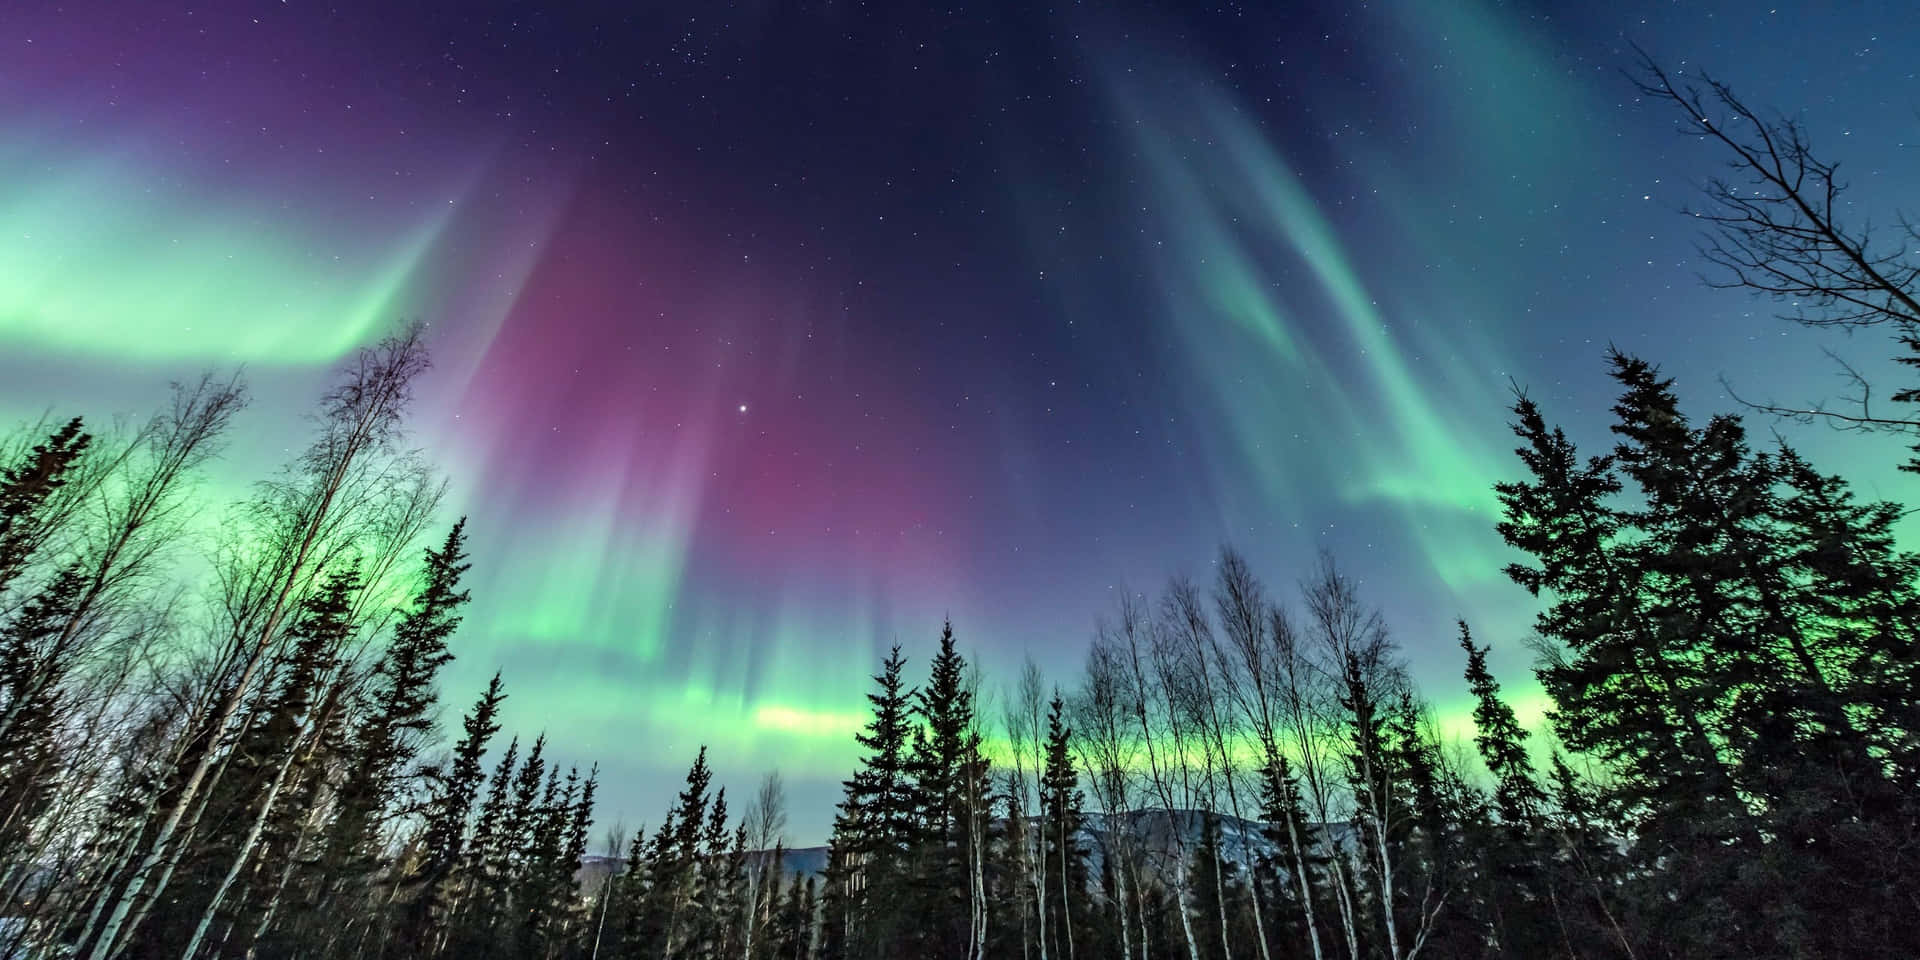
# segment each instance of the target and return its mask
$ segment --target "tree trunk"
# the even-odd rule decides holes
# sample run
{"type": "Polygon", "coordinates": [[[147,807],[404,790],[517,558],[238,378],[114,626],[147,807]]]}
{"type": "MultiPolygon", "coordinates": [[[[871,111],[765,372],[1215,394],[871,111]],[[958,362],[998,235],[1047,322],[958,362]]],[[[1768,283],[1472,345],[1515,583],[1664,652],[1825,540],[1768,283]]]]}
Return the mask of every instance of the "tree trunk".
{"type": "Polygon", "coordinates": [[[238,711],[265,656],[274,643],[318,543],[336,518],[332,507],[359,456],[388,437],[407,398],[407,385],[425,363],[417,325],[380,345],[384,353],[362,352],[360,366],[337,397],[329,399],[342,432],[326,439],[314,455],[322,458],[316,465],[317,484],[311,495],[311,507],[286,542],[292,547],[285,572],[275,578],[278,586],[259,629],[247,631],[247,657],[240,677],[224,699],[211,721],[209,747],[199,758],[143,858],[115,904],[88,960],[108,960],[116,954],[112,946],[136,929],[152,903],[163,893],[173,870],[170,862],[147,891],[147,877],[168,858],[169,848],[212,769],[220,736],[238,711]],[[139,900],[145,901],[138,916],[128,919],[139,900]]]}
{"type": "MultiPolygon", "coordinates": [[[[299,753],[299,739],[289,748],[262,801],[260,807],[229,868],[216,888],[197,925],[182,955],[182,960],[192,960],[213,920],[228,890],[251,859],[253,851],[299,753]]],[[[294,858],[289,854],[289,868],[294,858]]],[[[303,730],[301,740],[309,731],[303,730]]]]}
{"type": "Polygon", "coordinates": [[[1289,836],[1289,843],[1294,860],[1296,877],[1301,899],[1313,960],[1323,960],[1321,947],[1316,924],[1311,890],[1305,858],[1301,846],[1298,828],[1290,814],[1286,817],[1289,836]]]}
{"type": "Polygon", "coordinates": [[[1066,960],[1073,960],[1074,952],[1070,906],[1070,900],[1068,896],[1069,882],[1069,844],[1071,840],[1066,829],[1064,817],[1060,825],[1060,843],[1061,858],[1059,875],[1061,887],[1061,928],[1066,940],[1067,952],[1066,960]]]}

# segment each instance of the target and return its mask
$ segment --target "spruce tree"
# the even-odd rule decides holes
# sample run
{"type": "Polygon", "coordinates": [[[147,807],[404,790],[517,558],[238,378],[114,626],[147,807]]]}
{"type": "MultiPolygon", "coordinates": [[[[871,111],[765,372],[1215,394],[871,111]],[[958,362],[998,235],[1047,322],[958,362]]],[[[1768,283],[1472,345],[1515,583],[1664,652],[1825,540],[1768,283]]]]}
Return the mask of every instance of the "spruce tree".
{"type": "Polygon", "coordinates": [[[648,858],[648,888],[642,923],[647,954],[673,958],[682,955],[702,933],[703,917],[700,912],[703,885],[702,839],[708,816],[711,771],[706,762],[706,748],[702,746],[687,774],[685,784],[654,839],[648,858]]]}
{"type": "MultiPolygon", "coordinates": [[[[482,762],[491,739],[501,728],[496,718],[505,696],[501,675],[496,672],[486,690],[462,720],[463,736],[453,749],[451,761],[444,773],[436,769],[428,772],[435,784],[428,806],[417,875],[400,881],[409,889],[412,906],[393,947],[396,956],[425,956],[449,918],[456,869],[467,860],[468,818],[485,780],[482,762]]],[[[476,829],[475,842],[481,839],[476,829]]]]}
{"type": "Polygon", "coordinates": [[[270,850],[290,847],[298,812],[289,809],[284,794],[301,783],[300,762],[334,684],[334,675],[353,630],[353,610],[361,583],[358,569],[350,567],[330,574],[321,588],[302,601],[288,637],[292,644],[278,655],[226,760],[224,775],[210,785],[204,818],[225,828],[192,834],[173,876],[171,909],[156,913],[133,936],[139,949],[163,951],[183,950],[217,924],[247,926],[246,897],[230,895],[262,846],[270,850]]]}
{"type": "Polygon", "coordinates": [[[91,442],[91,435],[82,432],[82,419],[75,417],[42,442],[32,447],[19,463],[0,468],[0,594],[4,592],[26,566],[48,531],[43,509],[53,495],[66,483],[91,442]]]}
{"type": "Polygon", "coordinates": [[[398,803],[404,779],[432,725],[432,711],[438,697],[435,681],[441,667],[453,658],[446,645],[460,621],[458,610],[470,599],[467,591],[458,589],[460,576],[470,567],[464,561],[464,519],[455,523],[440,549],[427,549],[419,593],[399,623],[376,670],[366,718],[355,733],[351,760],[334,799],[336,810],[328,831],[323,864],[336,888],[368,877],[380,856],[379,818],[398,803]]]}
{"type": "Polygon", "coordinates": [[[967,663],[958,650],[950,622],[944,623],[937,653],[931,661],[929,680],[914,699],[914,714],[924,721],[924,729],[916,729],[910,761],[915,809],[911,821],[918,833],[906,841],[915,848],[912,884],[917,920],[912,929],[919,945],[909,948],[928,958],[966,952],[971,928],[972,882],[969,859],[980,822],[977,812],[985,808],[985,771],[974,726],[972,695],[966,680],[967,663]]]}
{"type": "Polygon", "coordinates": [[[1550,758],[1548,779],[1552,802],[1548,825],[1552,833],[1551,850],[1541,864],[1556,925],[1562,928],[1561,941],[1601,944],[1623,955],[1637,955],[1646,948],[1643,942],[1646,923],[1634,913],[1635,904],[1621,895],[1629,865],[1608,827],[1626,819],[1601,808],[1599,792],[1586,786],[1561,752],[1555,750],[1550,758]]]}
{"type": "Polygon", "coordinates": [[[725,944],[733,902],[735,881],[738,875],[732,862],[731,831],[728,824],[729,811],[723,786],[715,792],[701,832],[695,866],[697,879],[695,896],[692,902],[689,943],[694,949],[717,954],[725,944]]]}
{"type": "Polygon", "coordinates": [[[1201,827],[1200,840],[1192,849],[1188,871],[1189,876],[1211,878],[1220,876],[1222,883],[1206,882],[1193,884],[1188,896],[1191,900],[1193,935],[1199,955],[1203,957],[1230,957],[1245,949],[1244,939],[1231,920],[1238,912],[1234,904],[1239,892],[1238,862],[1233,858],[1226,856],[1222,846],[1221,816],[1210,809],[1200,812],[1201,827]]]}
{"type": "Polygon", "coordinates": [[[1529,829],[1539,820],[1546,798],[1536,779],[1526,745],[1529,733],[1518,721],[1514,711],[1500,696],[1500,686],[1486,666],[1486,656],[1490,648],[1474,644],[1468,624],[1459,621],[1460,645],[1468,655],[1464,677],[1476,702],[1472,714],[1475,726],[1474,744],[1494,779],[1496,808],[1503,823],[1529,829]]]}
{"type": "Polygon", "coordinates": [[[905,686],[901,675],[905,661],[896,645],[882,665],[882,672],[873,678],[877,689],[867,695],[874,714],[855,741],[868,753],[844,787],[845,795],[839,806],[830,850],[823,937],[823,960],[857,960],[891,955],[898,940],[908,933],[908,916],[902,911],[901,896],[909,879],[908,858],[918,834],[916,816],[922,806],[910,776],[908,749],[914,693],[905,686]]]}
{"type": "MultiPolygon", "coordinates": [[[[1674,591],[1644,554],[1660,546],[1636,512],[1613,504],[1622,487],[1612,455],[1581,461],[1572,442],[1558,429],[1549,430],[1535,403],[1523,396],[1516,401],[1514,430],[1523,442],[1518,452],[1533,478],[1496,486],[1506,512],[1499,532],[1534,562],[1510,564],[1507,574],[1534,594],[1552,597],[1536,621],[1540,634],[1564,645],[1567,653],[1539,670],[1539,679],[1556,706],[1550,717],[1562,741],[1613,769],[1620,810],[1632,812],[1637,857],[1648,871],[1659,865],[1684,882],[1677,893],[1695,903],[1710,903],[1724,890],[1724,872],[1752,852],[1754,833],[1730,768],[1711,734],[1724,684],[1714,675],[1703,635],[1691,629],[1690,619],[1664,611],[1674,591]]],[[[1731,907],[1721,903],[1699,913],[1726,913],[1731,907]]]]}
{"type": "Polygon", "coordinates": [[[618,955],[635,955],[639,953],[646,928],[647,891],[650,881],[646,827],[642,824],[629,839],[627,854],[620,870],[610,879],[608,889],[603,895],[606,899],[602,929],[596,933],[597,942],[618,955]]]}
{"type": "Polygon", "coordinates": [[[505,892],[504,868],[511,842],[507,821],[514,777],[518,767],[519,741],[516,734],[509,742],[489,779],[464,857],[452,911],[448,940],[449,952],[483,954],[492,949],[491,932],[497,921],[505,892]]]}
{"type": "Polygon", "coordinates": [[[1043,823],[1040,853],[1053,865],[1048,874],[1056,888],[1047,901],[1050,916],[1045,927],[1053,942],[1048,956],[1069,960],[1077,956],[1091,917],[1086,894],[1089,888],[1088,852],[1080,840],[1084,799],[1071,750],[1072,732],[1063,718],[1064,704],[1057,690],[1048,707],[1045,765],[1040,778],[1040,811],[1043,823]]]}
{"type": "Polygon", "coordinates": [[[11,721],[0,736],[0,841],[0,863],[17,864],[29,835],[51,798],[61,771],[58,729],[64,710],[61,681],[76,665],[58,660],[48,647],[72,615],[85,581],[75,567],[68,567],[43,590],[28,600],[0,632],[0,693],[11,721]]]}
{"type": "Polygon", "coordinates": [[[803,879],[799,877],[790,877],[787,881],[787,894],[781,910],[771,951],[771,960],[810,960],[814,953],[815,934],[816,878],[809,876],[803,879]]]}
{"type": "Polygon", "coordinates": [[[1523,397],[1516,409],[1533,482],[1502,485],[1508,540],[1536,558],[1509,571],[1528,588],[1553,594],[1540,631],[1567,649],[1540,677],[1557,704],[1555,725],[1568,745],[1590,752],[1609,769],[1610,805],[1628,817],[1618,828],[1633,838],[1632,884],[1659,948],[1700,956],[1809,953],[1841,956],[1903,951],[1911,926],[1896,923],[1899,878],[1920,867],[1899,838],[1919,826],[1902,797],[1903,764],[1883,731],[1912,729],[1891,715],[1910,708],[1912,695],[1880,684],[1910,674],[1910,619],[1895,610],[1913,609],[1911,560],[1890,549],[1890,511],[1852,504],[1843,482],[1821,476],[1790,450],[1762,454],[1749,449],[1739,417],[1717,416],[1696,427],[1680,410],[1671,382],[1645,361],[1615,354],[1612,373],[1620,387],[1613,455],[1579,469],[1568,444],[1523,397]],[[1621,477],[1633,483],[1634,500],[1616,505],[1621,477]]]}
{"type": "Polygon", "coordinates": [[[589,771],[576,792],[572,792],[573,804],[561,812],[566,824],[561,857],[553,866],[550,895],[555,903],[558,926],[549,936],[550,943],[563,942],[576,936],[578,923],[587,918],[574,909],[576,889],[575,874],[584,864],[589,842],[598,785],[598,767],[596,763],[589,771]]]}
{"type": "Polygon", "coordinates": [[[1348,653],[1343,664],[1338,701],[1346,729],[1343,747],[1348,786],[1353,799],[1353,828],[1359,860],[1371,882],[1368,892],[1373,899],[1372,914],[1381,922],[1391,926],[1397,923],[1398,904],[1393,874],[1408,826],[1404,817],[1385,727],[1385,713],[1376,679],[1355,653],[1348,653]]]}
{"type": "Polygon", "coordinates": [[[1479,885],[1485,923],[1492,929],[1497,947],[1506,956],[1535,956],[1556,946],[1554,911],[1542,872],[1550,850],[1545,833],[1546,794],[1537,780],[1525,745],[1530,733],[1520,725],[1512,708],[1500,698],[1500,686],[1486,666],[1487,647],[1475,645],[1466,622],[1460,621],[1460,644],[1468,657],[1464,675],[1474,699],[1475,747],[1493,779],[1493,807],[1498,819],[1474,831],[1474,853],[1484,868],[1484,883],[1479,885]]]}
{"type": "Polygon", "coordinates": [[[1311,933],[1306,929],[1308,912],[1301,908],[1305,899],[1313,896],[1323,882],[1328,855],[1323,849],[1320,826],[1309,821],[1302,795],[1299,779],[1286,755],[1275,748],[1258,770],[1261,831],[1272,852],[1263,856],[1255,868],[1265,871],[1261,890],[1268,891],[1273,900],[1273,916],[1283,919],[1285,927],[1269,926],[1269,932],[1292,945],[1294,952],[1306,955],[1310,950],[1311,933]]]}

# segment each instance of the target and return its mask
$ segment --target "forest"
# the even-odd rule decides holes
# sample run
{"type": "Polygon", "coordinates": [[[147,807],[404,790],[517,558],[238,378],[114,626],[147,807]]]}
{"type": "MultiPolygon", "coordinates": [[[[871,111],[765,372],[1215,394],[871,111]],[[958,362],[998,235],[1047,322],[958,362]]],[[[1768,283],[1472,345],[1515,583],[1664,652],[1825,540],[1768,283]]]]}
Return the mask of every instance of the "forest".
{"type": "MultiPolygon", "coordinates": [[[[1865,500],[1781,439],[1757,437],[1746,421],[1788,417],[1861,431],[1863,444],[1913,434],[1916,423],[1867,407],[1868,377],[1849,368],[1860,408],[1748,406],[1701,416],[1651,361],[1612,351],[1613,436],[1575,443],[1523,389],[1510,402],[1516,454],[1496,488],[1513,581],[1538,600],[1535,636],[1484,638],[1458,624],[1459,667],[1473,697],[1471,742],[1444,738],[1377,606],[1334,557],[1265,578],[1225,547],[1207,583],[1181,579],[1103,612],[1079,674],[1049,679],[1030,663],[995,698],[950,625],[922,649],[894,649],[867,681],[868,712],[822,864],[789,855],[779,775],[731,799],[699,752],[672,807],[596,861],[596,772],[553,764],[544,738],[501,730],[507,676],[478,691],[442,691],[438,676],[460,649],[468,520],[440,516],[447,480],[405,444],[407,410],[430,355],[417,324],[355,354],[314,404],[306,446],[240,504],[203,504],[205,482],[249,394],[237,374],[183,383],[150,419],[100,428],[77,419],[29,425],[0,445],[0,947],[6,957],[145,958],[1020,958],[1024,960],[1920,956],[1920,611],[1920,557],[1898,542],[1905,505],[1865,500]],[[1526,728],[1487,665],[1488,642],[1530,644],[1550,707],[1544,728],[1526,728]]],[[[1788,302],[1799,322],[1891,332],[1901,371],[1920,363],[1920,264],[1843,221],[1842,184],[1795,124],[1758,115],[1722,86],[1678,86],[1650,65],[1642,92],[1723,153],[1733,173],[1706,183],[1704,255],[1732,286],[1788,302]]]]}

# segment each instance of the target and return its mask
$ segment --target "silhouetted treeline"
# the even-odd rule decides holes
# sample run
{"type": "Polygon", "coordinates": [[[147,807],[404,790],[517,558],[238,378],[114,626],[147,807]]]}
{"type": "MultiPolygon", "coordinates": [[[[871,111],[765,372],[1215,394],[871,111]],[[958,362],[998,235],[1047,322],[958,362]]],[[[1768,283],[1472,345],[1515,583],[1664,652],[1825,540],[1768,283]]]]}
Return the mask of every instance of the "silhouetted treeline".
{"type": "Polygon", "coordinates": [[[175,583],[196,545],[193,492],[245,392],[236,381],[189,384],[147,424],[97,437],[73,420],[11,447],[0,481],[0,894],[10,951],[22,956],[197,957],[931,957],[1698,957],[1911,955],[1920,945],[1912,878],[1920,872],[1920,558],[1895,546],[1898,505],[1864,502],[1783,443],[1755,450],[1737,416],[1689,420],[1668,381],[1646,362],[1615,354],[1614,444],[1587,456],[1525,395],[1512,408],[1522,476],[1498,486],[1512,579],[1539,597],[1537,677],[1553,704],[1545,730],[1522,726],[1466,623],[1457,637],[1474,703],[1472,748],[1443,739],[1379,613],[1328,557],[1294,597],[1274,593],[1229,549],[1206,584],[1175,578],[1156,596],[1128,595],[1101,619],[1081,674],[1050,685],[1033,665],[992,689],[945,628],[920,674],[898,648],[879,667],[822,874],[786,871],[783,790],[772,776],[747,805],[731,805],[700,755],[659,824],[631,834],[620,869],[578,882],[594,823],[596,774],[550,763],[544,738],[503,737],[496,719],[506,689],[498,676],[448,732],[436,729],[439,671],[456,654],[467,567],[465,520],[433,533],[440,482],[398,444],[410,383],[427,361],[413,329],[359,355],[319,405],[313,444],[218,525],[198,594],[175,583]]]}

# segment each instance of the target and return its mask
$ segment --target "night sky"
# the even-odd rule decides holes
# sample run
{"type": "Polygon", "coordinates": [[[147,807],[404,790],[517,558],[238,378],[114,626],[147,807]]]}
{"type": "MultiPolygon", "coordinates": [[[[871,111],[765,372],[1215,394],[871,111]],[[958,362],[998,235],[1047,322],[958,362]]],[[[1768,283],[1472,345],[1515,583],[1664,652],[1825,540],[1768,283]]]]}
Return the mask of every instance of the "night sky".
{"type": "MultiPolygon", "coordinates": [[[[1775,319],[1775,306],[1702,286],[1685,205],[1719,159],[1638,98],[1626,77],[1636,42],[1678,71],[1722,74],[1752,102],[1795,113],[1851,177],[1859,216],[1884,221],[1920,187],[1920,9],[1905,3],[1503,3],[1451,0],[1224,5],[814,3],[583,4],[15,1],[0,8],[0,416],[139,413],[161,402],[168,379],[242,363],[257,395],[209,492],[231,501],[301,444],[301,414],[340,357],[411,317],[429,321],[438,364],[421,388],[413,438],[447,470],[474,537],[473,603],[445,687],[449,723],[498,667],[508,676],[510,729],[547,729],[562,760],[601,763],[605,820],[655,821],[699,743],[737,791],[778,765],[793,792],[795,841],[822,841],[878,655],[898,640],[921,670],[943,618],[1000,680],[1028,653],[1069,686],[1096,614],[1179,571],[1203,578],[1224,541],[1287,589],[1327,547],[1367,583],[1443,715],[1461,712],[1453,617],[1469,617],[1508,684],[1526,690],[1528,598],[1504,579],[1490,483],[1516,473],[1503,409],[1519,383],[1589,446],[1605,441],[1607,343],[1661,360],[1699,413],[1731,407],[1718,376],[1744,393],[1801,401],[1839,388],[1819,346],[1867,361],[1888,352],[1873,338],[1835,339],[1775,319]]],[[[1871,495],[1908,497],[1897,442],[1779,427],[1871,495]]]]}

